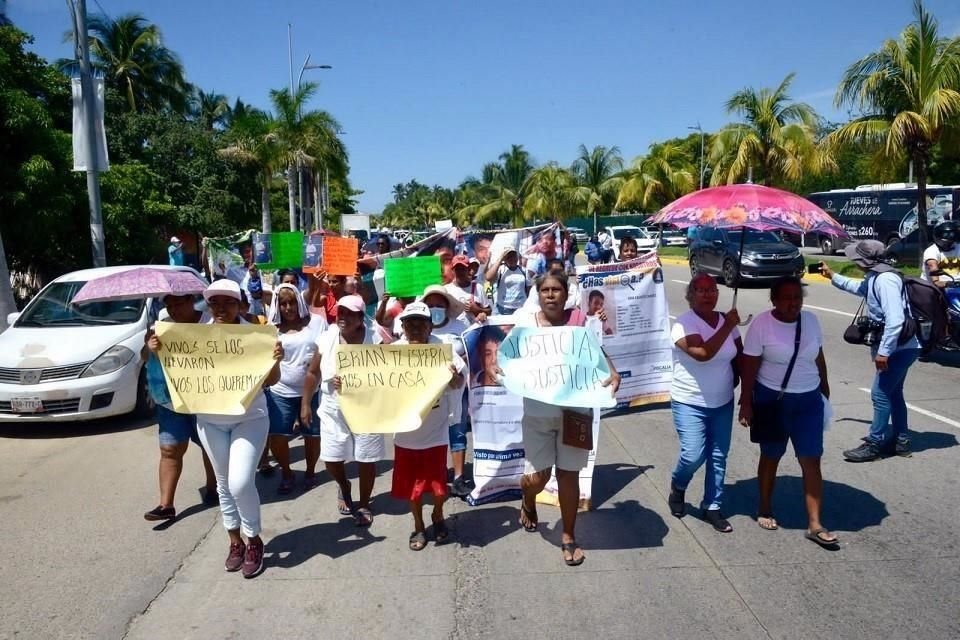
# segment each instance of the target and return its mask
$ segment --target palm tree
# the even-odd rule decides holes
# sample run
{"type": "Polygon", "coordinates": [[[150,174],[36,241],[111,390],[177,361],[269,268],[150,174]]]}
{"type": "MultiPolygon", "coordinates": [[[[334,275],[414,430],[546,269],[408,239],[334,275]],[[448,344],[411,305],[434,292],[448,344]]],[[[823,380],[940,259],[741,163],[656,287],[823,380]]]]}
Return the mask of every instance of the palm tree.
{"type": "Polygon", "coordinates": [[[270,189],[283,156],[278,140],[276,121],[268,114],[256,110],[252,110],[233,122],[233,126],[226,132],[231,144],[218,152],[226,159],[253,167],[257,170],[261,193],[262,233],[270,233],[272,229],[270,205],[270,189]]]}
{"type": "Polygon", "coordinates": [[[880,48],[852,64],[845,72],[838,87],[835,102],[837,106],[850,104],[864,114],[828,135],[828,144],[840,145],[860,140],[882,145],[882,155],[890,160],[906,158],[913,163],[917,181],[919,246],[922,253],[927,241],[926,188],[932,148],[947,134],[960,131],[960,39],[940,36],[937,20],[923,8],[921,0],[914,0],[915,21],[908,25],[901,34],[899,40],[889,39],[880,48]]]}
{"type": "Polygon", "coordinates": [[[619,175],[623,167],[623,162],[618,146],[608,147],[600,145],[589,150],[581,143],[578,152],[578,156],[572,166],[571,171],[576,180],[575,199],[586,207],[587,213],[593,217],[593,233],[597,232],[597,216],[600,211],[610,211],[612,202],[624,179],[619,175]]]}
{"type": "Polygon", "coordinates": [[[535,170],[530,176],[523,208],[524,218],[528,220],[538,218],[561,220],[571,217],[576,212],[576,182],[572,174],[566,169],[561,167],[554,161],[535,170]]]}
{"type": "Polygon", "coordinates": [[[734,94],[726,104],[727,113],[741,115],[743,122],[728,124],[711,141],[710,162],[716,168],[711,180],[712,184],[733,184],[745,178],[762,184],[784,186],[789,182],[796,182],[807,172],[817,173],[831,164],[829,158],[818,149],[814,135],[817,119],[815,111],[805,103],[791,102],[787,93],[795,74],[791,73],[775,89],[763,88],[758,91],[753,88],[746,88],[734,94]]]}
{"type": "Polygon", "coordinates": [[[197,88],[192,98],[191,105],[191,117],[205,129],[213,131],[226,125],[227,116],[230,112],[230,107],[226,96],[213,91],[209,93],[197,88]]]}
{"type": "Polygon", "coordinates": [[[674,143],[652,144],[646,156],[637,157],[623,175],[624,181],[620,188],[615,206],[616,210],[657,210],[676,199],[694,190],[696,170],[685,151],[674,143]]]}
{"type": "Polygon", "coordinates": [[[190,94],[189,86],[185,79],[183,66],[177,56],[163,45],[162,35],[158,27],[149,23],[143,15],[131,12],[114,20],[104,15],[92,15],[88,21],[90,51],[96,66],[103,71],[108,83],[112,83],[126,98],[130,112],[149,110],[158,111],[169,108],[178,113],[185,113],[190,94]]]}
{"type": "Polygon", "coordinates": [[[519,225],[523,218],[524,200],[527,183],[534,169],[529,153],[520,145],[513,144],[510,150],[501,154],[497,162],[489,163],[483,167],[482,179],[484,199],[482,203],[467,205],[457,212],[459,218],[481,223],[497,220],[510,220],[519,225]]]}

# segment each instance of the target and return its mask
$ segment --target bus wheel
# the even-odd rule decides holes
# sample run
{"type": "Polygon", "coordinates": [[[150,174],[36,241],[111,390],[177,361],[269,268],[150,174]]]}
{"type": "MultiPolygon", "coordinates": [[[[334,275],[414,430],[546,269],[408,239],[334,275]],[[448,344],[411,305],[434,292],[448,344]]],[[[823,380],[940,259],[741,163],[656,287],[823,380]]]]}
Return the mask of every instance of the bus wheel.
{"type": "Polygon", "coordinates": [[[833,242],[829,237],[825,237],[821,240],[820,245],[821,253],[824,255],[833,255],[834,251],[834,247],[833,242]]]}

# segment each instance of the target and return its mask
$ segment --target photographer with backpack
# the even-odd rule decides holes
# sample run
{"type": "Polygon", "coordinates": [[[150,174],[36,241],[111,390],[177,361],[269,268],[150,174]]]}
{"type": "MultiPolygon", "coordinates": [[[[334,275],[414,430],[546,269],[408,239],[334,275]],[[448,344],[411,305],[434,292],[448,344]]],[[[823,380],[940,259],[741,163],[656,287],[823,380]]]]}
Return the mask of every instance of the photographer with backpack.
{"type": "Polygon", "coordinates": [[[908,312],[904,281],[900,273],[883,261],[886,248],[884,244],[875,240],[862,240],[845,248],[845,254],[867,274],[862,280],[834,274],[829,267],[821,262],[820,271],[835,287],[865,299],[868,321],[866,330],[870,338],[861,342],[870,346],[876,373],[871,391],[874,413],[869,433],[860,446],[843,452],[844,459],[853,462],[868,462],[886,455],[910,456],[907,420],[907,409],[903,393],[905,378],[910,367],[920,355],[920,344],[916,336],[916,324],[908,312]]]}

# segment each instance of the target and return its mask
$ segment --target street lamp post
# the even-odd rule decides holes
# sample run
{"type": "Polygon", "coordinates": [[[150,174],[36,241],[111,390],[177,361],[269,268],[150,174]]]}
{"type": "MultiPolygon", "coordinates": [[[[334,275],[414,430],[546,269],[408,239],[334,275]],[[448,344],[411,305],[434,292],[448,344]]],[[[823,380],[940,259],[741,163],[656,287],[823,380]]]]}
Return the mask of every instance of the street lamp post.
{"type": "Polygon", "coordinates": [[[687,126],[689,130],[699,131],[701,142],[700,153],[699,190],[703,189],[705,167],[704,163],[705,141],[705,135],[699,121],[696,126],[687,126]]]}

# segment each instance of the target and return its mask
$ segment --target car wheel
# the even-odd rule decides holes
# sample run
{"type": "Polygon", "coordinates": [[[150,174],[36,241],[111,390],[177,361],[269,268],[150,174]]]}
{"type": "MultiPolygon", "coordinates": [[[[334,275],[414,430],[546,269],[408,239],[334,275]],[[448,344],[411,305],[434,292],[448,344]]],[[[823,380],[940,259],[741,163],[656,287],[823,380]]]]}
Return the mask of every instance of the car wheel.
{"type": "Polygon", "coordinates": [[[722,277],[725,285],[731,288],[736,288],[739,280],[736,266],[732,260],[728,259],[724,261],[722,269],[722,277]]]}
{"type": "Polygon", "coordinates": [[[834,251],[834,246],[833,241],[829,238],[822,238],[820,245],[821,253],[824,255],[833,255],[834,251]]]}
{"type": "Polygon", "coordinates": [[[146,376],[146,366],[140,368],[141,370],[138,379],[136,404],[132,412],[135,417],[140,418],[146,418],[152,416],[154,412],[154,403],[148,391],[146,376]]]}
{"type": "Polygon", "coordinates": [[[689,259],[689,264],[691,276],[696,276],[700,271],[698,258],[694,255],[691,255],[689,259]]]}

